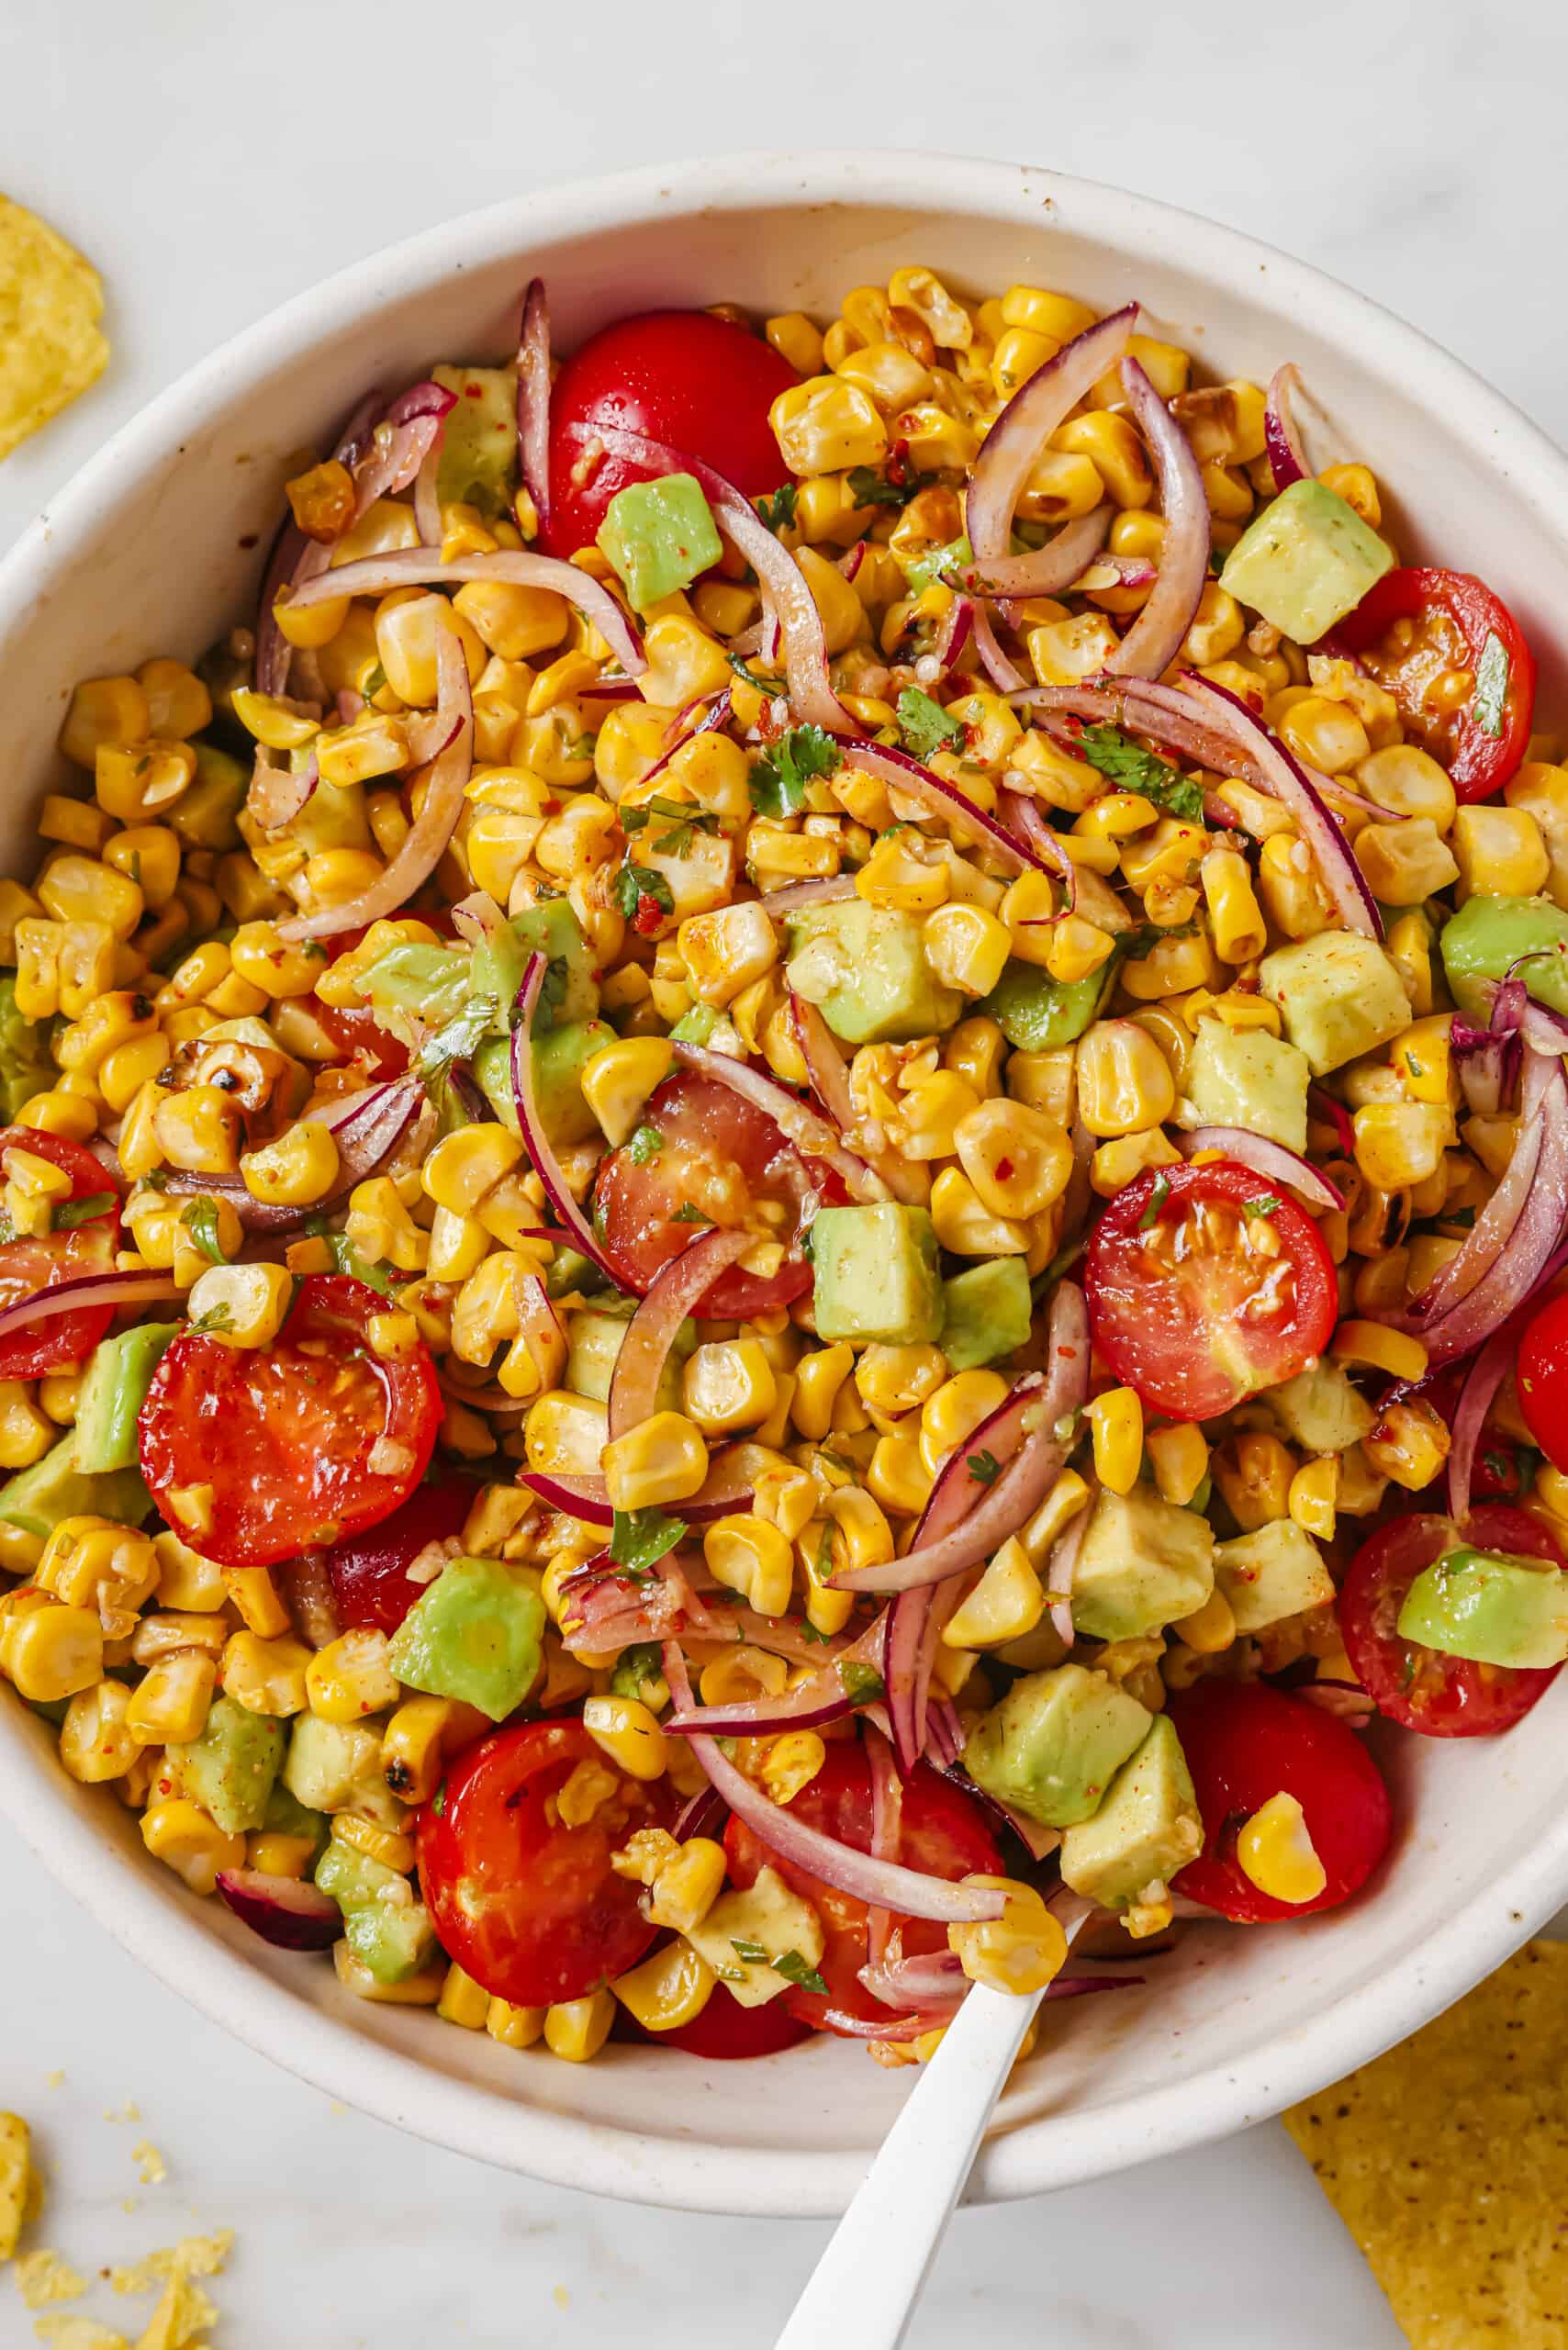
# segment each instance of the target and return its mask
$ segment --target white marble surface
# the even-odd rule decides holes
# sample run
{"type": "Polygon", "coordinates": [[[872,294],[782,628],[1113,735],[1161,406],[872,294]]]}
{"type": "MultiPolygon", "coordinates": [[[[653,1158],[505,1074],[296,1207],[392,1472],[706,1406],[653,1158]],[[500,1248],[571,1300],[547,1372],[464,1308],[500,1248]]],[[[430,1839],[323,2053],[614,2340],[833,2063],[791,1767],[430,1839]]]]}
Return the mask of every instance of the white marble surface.
{"type": "MultiPolygon", "coordinates": [[[[119,421],[190,362],[282,297],[398,234],[555,176],[787,140],[898,144],[1036,160],[1161,196],[1249,229],[1354,283],[1428,329],[1568,440],[1558,266],[1568,235],[1562,129],[1568,19],[1521,0],[1496,0],[1484,18],[1460,0],[1339,0],[1235,19],[1146,0],[1093,9],[804,0],[767,10],[689,0],[470,10],[414,0],[273,0],[263,9],[222,0],[9,0],[0,13],[0,187],[46,212],[93,255],[108,281],[114,365],[95,392],[0,469],[0,545],[119,421]]],[[[233,2224],[241,2238],[217,2342],[231,2350],[351,2344],[578,2346],[767,2344],[823,2238],[818,2226],[701,2221],[621,2209],[491,2173],[345,2112],[229,2042],[124,1959],[0,1826],[0,2102],[35,2116],[53,2186],[45,2236],[90,2270],[201,2224],[233,2224]],[[145,2132],[169,2158],[167,2183],[141,2188],[130,2147],[145,2132]],[[134,2099],[141,2124],[106,2121],[134,2099]]],[[[993,2342],[1072,2350],[1394,2348],[1396,2329],[1282,2133],[1269,2126],[1221,2148],[1039,2203],[959,2217],[913,2340],[932,2346],[980,2318],[993,2342]]],[[[18,2302],[0,2285],[0,2350],[31,2339],[18,2302]]]]}

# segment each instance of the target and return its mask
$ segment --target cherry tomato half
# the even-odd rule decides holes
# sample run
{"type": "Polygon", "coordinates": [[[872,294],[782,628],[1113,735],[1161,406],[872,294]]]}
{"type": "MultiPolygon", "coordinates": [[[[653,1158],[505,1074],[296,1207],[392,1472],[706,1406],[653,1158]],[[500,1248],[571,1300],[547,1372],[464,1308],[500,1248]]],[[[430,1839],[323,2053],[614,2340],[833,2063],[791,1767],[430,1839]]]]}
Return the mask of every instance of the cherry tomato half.
{"type": "Polygon", "coordinates": [[[472,1478],[453,1476],[421,1483],[395,1511],[368,1528],[334,1543],[325,1555],[339,1618],[342,1627],[362,1626],[394,1632],[426,1586],[409,1581],[406,1569],[426,1546],[459,1536],[482,1485],[472,1478]]]}
{"type": "Polygon", "coordinates": [[[1553,1299],[1534,1317],[1524,1333],[1516,1361],[1516,1380],[1520,1411],[1537,1444],[1558,1470],[1568,1470],[1568,1298],[1567,1294],[1553,1299]]]}
{"type": "Polygon", "coordinates": [[[1170,1696],[1170,1709],[1194,1785],[1205,1836],[1204,1852],[1171,1880],[1177,1891],[1236,1921],[1249,1922],[1288,1918],[1337,1907],[1362,1886],[1383,1858],[1391,1837],[1392,1815],[1386,1786],[1357,1733],[1343,1721],[1264,1684],[1205,1680],[1170,1696]],[[1264,1893],[1243,1873],[1234,1852],[1238,1830],[1265,1802],[1281,1791],[1295,1796],[1328,1880],[1322,1893],[1310,1902],[1292,1905],[1264,1893]]]}
{"type": "Polygon", "coordinates": [[[617,429],[651,438],[704,461],[750,498],[776,492],[789,475],[767,419],[772,401],[800,380],[792,368],[767,342],[734,322],[703,311],[663,310],[622,319],[593,335],[563,366],[552,389],[550,452],[551,509],[541,543],[550,554],[566,558],[593,543],[611,498],[626,486],[650,477],[646,469],[622,456],[607,453],[581,487],[571,478],[584,458],[585,433],[617,429]]]}
{"type": "Polygon", "coordinates": [[[1513,614],[1481,579],[1470,574],[1436,568],[1400,568],[1384,575],[1336,632],[1337,638],[1395,699],[1406,731],[1446,767],[1460,801],[1476,801],[1498,791],[1523,761],[1530,733],[1537,666],[1513,614]],[[1467,674],[1474,682],[1456,708],[1432,707],[1427,698],[1439,679],[1467,674]]]}
{"type": "Polygon", "coordinates": [[[642,1914],[640,1883],[614,1873],[610,1856],[639,1829],[669,1827],[680,1804],[666,1777],[647,1784],[622,1776],[617,1796],[581,1826],[568,1827],[560,1820],[554,1798],[578,1764],[605,1758],[579,1720],[569,1719],[503,1729],[467,1750],[420,1817],[418,1845],[420,1885],[443,1948],[487,1991],[520,2006],[543,2006],[588,1996],[637,1964],[659,1932],[642,1914]]]}
{"type": "Polygon", "coordinates": [[[383,1026],[368,1005],[330,1005],[313,996],[308,1004],[312,1014],[345,1060],[359,1055],[365,1057],[373,1078],[391,1080],[407,1072],[409,1055],[402,1042],[383,1026]]]}
{"type": "Polygon", "coordinates": [[[368,1345],[367,1324],[385,1304],[369,1287],[343,1275],[302,1280],[284,1327],[269,1348],[238,1347],[191,1326],[181,1332],[162,1357],[140,1415],[141,1471],[167,1523],[207,1556],[230,1566],[263,1566],[362,1530],[389,1516],[417,1486],[429,1460],[442,1415],[440,1392],[426,1348],[385,1360],[368,1345]],[[185,1497],[205,1488],[203,1509],[185,1497]],[[378,1445],[386,1448],[374,1468],[370,1460],[378,1445]]]}
{"type": "MultiPolygon", "coordinates": [[[[19,1237],[0,1243],[0,1310],[84,1275],[112,1271],[119,1237],[120,1195],[113,1179],[94,1154],[72,1140],[29,1127],[14,1125],[0,1132],[0,1170],[4,1170],[9,1151],[18,1147],[61,1169],[71,1180],[70,1194],[54,1204],[52,1219],[58,1226],[62,1212],[67,1225],[38,1237],[19,1237]],[[83,1203],[103,1203],[98,1213],[77,1223],[70,1220],[83,1203]]],[[[84,1361],[106,1332],[113,1318],[113,1307],[93,1306],[61,1314],[47,1321],[26,1326],[0,1341],[0,1380],[37,1378],[63,1365],[84,1361]]]]}
{"type": "Polygon", "coordinates": [[[813,2036],[810,2023],[791,2013],[783,1996],[758,2007],[744,2008],[723,1983],[717,1984],[702,2009],[689,2023],[664,2032],[636,2034],[655,2045],[677,2048],[691,2055],[720,2061],[744,2060],[779,2053],[813,2036]]]}
{"type": "MultiPolygon", "coordinates": [[[[600,1169],[594,1208],[607,1254],[626,1285],[644,1294],[666,1264],[687,1247],[704,1221],[730,1228],[755,1222],[761,1203],[773,1237],[791,1248],[802,1233],[813,1195],[835,1203],[846,1196],[831,1170],[803,1159],[767,1114],[712,1080],[679,1071],[658,1088],[644,1108],[643,1122],[661,1137],[655,1155],[639,1158],[629,1143],[610,1154],[600,1169]],[[698,1213],[682,1218],[683,1207],[698,1213]]],[[[804,1257],[797,1252],[767,1279],[733,1268],[719,1278],[703,1302],[703,1315],[719,1319],[747,1319],[787,1304],[811,1289],[812,1272],[804,1257]]]]}
{"type": "Polygon", "coordinates": [[[1412,1513],[1386,1523],[1357,1551],[1341,1591],[1338,1616],[1346,1651],[1359,1678],[1383,1714],[1409,1729],[1436,1738],[1494,1735],[1509,1728],[1537,1702],[1561,1668],[1513,1669],[1462,1659],[1399,1637],[1396,1619],[1411,1584],[1422,1571],[1463,1541],[1484,1550],[1568,1564],[1557,1543],[1530,1514],[1505,1503],[1486,1503],[1473,1508],[1462,1531],[1450,1518],[1432,1513],[1412,1513]]]}
{"type": "MultiPolygon", "coordinates": [[[[891,2012],[859,1982],[859,1970],[868,1963],[869,1925],[867,1905],[774,1854],[745,1823],[733,1816],[723,1836],[734,1884],[749,1886],[764,1865],[770,1865],[819,1911],[827,1942],[818,1969],[828,1987],[827,1997],[792,1986],[777,2003],[816,2029],[833,2029],[824,2020],[831,2009],[868,2021],[890,2020],[891,2012]]],[[[900,1859],[913,1869],[955,1881],[973,1873],[1002,1874],[1000,1851],[978,1804],[922,1762],[903,1783],[900,1859]]],[[[869,1852],[873,1835],[870,1761],[859,1741],[830,1741],[823,1768],[791,1802],[790,1815],[863,1852],[869,1852]]],[[[895,1917],[905,1956],[929,1955],[946,1949],[946,1928],[936,1922],[895,1917]]]]}
{"type": "Polygon", "coordinates": [[[1250,1394],[1291,1378],[1327,1347],[1338,1317],[1337,1270],[1315,1222],[1287,1194],[1235,1161],[1148,1170],[1109,1202],[1086,1252],[1085,1286],[1094,1345],[1117,1381],[1134,1387],[1145,1404],[1175,1420],[1201,1420],[1224,1413],[1250,1394]]]}

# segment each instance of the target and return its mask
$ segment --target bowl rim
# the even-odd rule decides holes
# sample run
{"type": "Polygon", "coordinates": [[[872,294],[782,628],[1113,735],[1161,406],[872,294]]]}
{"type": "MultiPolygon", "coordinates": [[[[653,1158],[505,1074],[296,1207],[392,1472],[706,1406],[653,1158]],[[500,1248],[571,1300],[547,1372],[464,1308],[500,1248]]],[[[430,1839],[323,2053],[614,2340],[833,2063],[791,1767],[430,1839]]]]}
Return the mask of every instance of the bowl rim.
{"type": "MultiPolygon", "coordinates": [[[[285,303],[189,369],[128,421],[49,502],[0,563],[0,638],[106,523],[123,491],[202,427],[352,319],[433,289],[455,270],[651,218],[674,223],[695,213],[887,206],[1018,220],[1060,205],[1073,230],[1209,281],[1354,346],[1362,367],[1441,411],[1451,431],[1568,541],[1568,460],[1544,432],[1465,364],[1369,297],[1237,230],[1159,200],[1034,166],[896,149],[760,151],[601,175],[511,197],[427,229],[353,263],[285,303]]],[[[82,1809],[60,1802],[43,1761],[9,1719],[0,1735],[18,1748],[19,1771],[0,1773],[0,1802],[34,1852],[121,1946],[216,2023],[314,2087],[431,2142],[566,2187],[665,2207],[737,2216],[821,2217],[842,2211],[865,2173],[862,2154],[707,2143],[572,2117],[425,2067],[292,1995],[237,1952],[196,1930],[140,1867],[106,1864],[106,1842],[82,1809]]],[[[1420,1946],[1305,2026],[1282,2030],[1231,2064],[1069,2115],[1041,2117],[991,2137],[971,2180],[969,2200],[1001,2201],[1092,2178],[1225,2135],[1317,2091],[1446,2007],[1510,1953],[1568,1895],[1568,1815],[1420,1946]]]]}

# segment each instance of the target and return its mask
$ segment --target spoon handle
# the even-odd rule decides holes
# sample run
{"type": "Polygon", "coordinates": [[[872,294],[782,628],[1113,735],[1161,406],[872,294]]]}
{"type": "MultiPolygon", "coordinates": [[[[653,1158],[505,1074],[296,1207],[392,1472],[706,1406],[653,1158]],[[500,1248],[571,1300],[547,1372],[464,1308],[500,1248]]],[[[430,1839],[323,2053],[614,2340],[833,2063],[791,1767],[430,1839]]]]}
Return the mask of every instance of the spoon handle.
{"type": "Polygon", "coordinates": [[[1041,1998],[1017,1997],[975,1985],[916,2084],[819,2262],[778,2343],[775,2350],[824,2350],[834,2343],[853,2342],[857,2350],[898,2350],[995,2106],[1041,1998]]]}

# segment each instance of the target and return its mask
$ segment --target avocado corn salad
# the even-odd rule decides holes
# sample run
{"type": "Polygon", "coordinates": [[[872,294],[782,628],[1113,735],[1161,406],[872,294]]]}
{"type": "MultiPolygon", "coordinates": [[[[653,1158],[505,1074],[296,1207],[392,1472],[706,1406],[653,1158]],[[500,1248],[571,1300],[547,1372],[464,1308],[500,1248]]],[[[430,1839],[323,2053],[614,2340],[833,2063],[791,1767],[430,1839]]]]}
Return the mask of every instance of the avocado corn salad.
{"type": "Polygon", "coordinates": [[[1310,473],[1291,416],[1292,375],[1210,384],[1137,317],[1038,286],[972,301],[913,263],[818,320],[716,308],[622,319],[557,365],[537,284],[510,364],[444,365],[392,399],[372,393],[288,495],[254,617],[192,668],[168,655],[74,688],[34,882],[1,884],[4,1237],[0,1243],[0,1673],[56,1730],[64,1770],[134,1810],[148,1853],[277,1947],[330,1954],[346,1988],[581,2062],[617,2031],[715,2058],[768,2053],[825,2029],[893,2065],[929,2053],[971,1981],[1059,1996],[1116,1987],[1178,1913],[1256,1922],[1331,1908],[1367,1885],[1389,1843],[1390,1799],[1361,1733],[1376,1714],[1428,1737],[1503,1732],[1568,1658],[1567,1082],[1568,774],[1532,727],[1532,656],[1506,605],[1470,573],[1401,565],[1359,458],[1310,473]]]}

